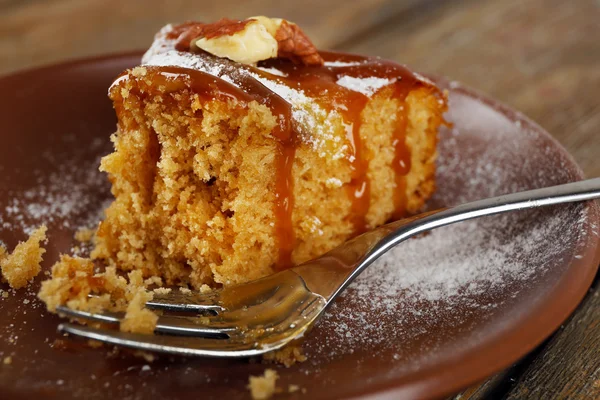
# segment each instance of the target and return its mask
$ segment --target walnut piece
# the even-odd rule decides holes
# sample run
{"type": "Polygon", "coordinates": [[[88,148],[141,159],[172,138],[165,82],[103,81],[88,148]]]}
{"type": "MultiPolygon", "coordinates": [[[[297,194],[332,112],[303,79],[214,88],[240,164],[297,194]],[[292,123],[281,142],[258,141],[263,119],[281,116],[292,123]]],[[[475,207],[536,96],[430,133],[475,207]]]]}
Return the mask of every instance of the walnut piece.
{"type": "MultiPolygon", "coordinates": [[[[275,57],[277,56],[278,44],[274,38],[261,23],[255,20],[246,20],[237,24],[244,24],[242,29],[232,33],[230,30],[222,29],[216,29],[212,36],[206,35],[196,39],[192,42],[194,46],[211,54],[245,64],[253,64],[259,61],[275,57]]],[[[240,26],[236,24],[232,26],[237,29],[240,26]]]]}
{"type": "Polygon", "coordinates": [[[255,64],[260,61],[272,58],[286,58],[297,64],[310,65],[322,65],[323,61],[316,48],[300,28],[295,24],[282,19],[257,16],[242,21],[223,18],[216,22],[209,24],[194,22],[187,22],[176,27],[170,32],[169,37],[176,40],[175,48],[180,51],[204,51],[214,55],[245,64],[255,64]]]}
{"type": "Polygon", "coordinates": [[[278,57],[283,58],[287,58],[298,64],[311,65],[323,65],[323,60],[316,48],[310,40],[299,27],[298,25],[283,20],[275,35],[278,45],[278,57]]]}

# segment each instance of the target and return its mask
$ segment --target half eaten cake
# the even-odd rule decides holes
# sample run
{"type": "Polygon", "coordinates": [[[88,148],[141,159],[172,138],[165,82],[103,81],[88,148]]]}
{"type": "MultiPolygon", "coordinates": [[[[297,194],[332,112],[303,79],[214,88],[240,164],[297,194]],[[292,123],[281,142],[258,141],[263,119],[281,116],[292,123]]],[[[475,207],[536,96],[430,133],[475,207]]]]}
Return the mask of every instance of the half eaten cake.
{"type": "Polygon", "coordinates": [[[221,20],[212,24],[190,22],[161,29],[139,66],[124,72],[108,90],[118,117],[118,128],[112,139],[116,150],[102,160],[101,169],[109,174],[115,198],[97,232],[94,258],[107,260],[124,270],[142,270],[145,276],[161,276],[168,284],[233,284],[251,280],[314,258],[364,231],[419,210],[434,191],[434,180],[437,132],[446,108],[446,97],[431,81],[397,64],[377,58],[318,51],[296,25],[284,20],[255,17],[243,21],[221,20]]]}

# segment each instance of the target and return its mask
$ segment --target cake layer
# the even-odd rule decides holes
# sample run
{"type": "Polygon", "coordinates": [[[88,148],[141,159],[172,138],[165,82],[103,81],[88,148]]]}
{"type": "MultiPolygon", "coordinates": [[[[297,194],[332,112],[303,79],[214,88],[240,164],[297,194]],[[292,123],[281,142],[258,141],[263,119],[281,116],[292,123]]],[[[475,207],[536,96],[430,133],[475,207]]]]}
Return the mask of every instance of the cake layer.
{"type": "Polygon", "coordinates": [[[431,82],[394,63],[372,58],[322,52],[323,66],[302,66],[280,59],[266,61],[257,66],[244,65],[204,53],[197,54],[176,50],[172,26],[162,30],[140,66],[124,73],[109,90],[119,119],[118,131],[113,137],[115,152],[102,160],[102,169],[109,173],[115,198],[98,230],[94,257],[109,260],[125,270],[142,269],[146,276],[159,275],[171,283],[190,283],[197,287],[204,283],[231,284],[251,280],[316,257],[361,232],[420,209],[434,190],[436,133],[446,107],[444,96],[431,82]]]}

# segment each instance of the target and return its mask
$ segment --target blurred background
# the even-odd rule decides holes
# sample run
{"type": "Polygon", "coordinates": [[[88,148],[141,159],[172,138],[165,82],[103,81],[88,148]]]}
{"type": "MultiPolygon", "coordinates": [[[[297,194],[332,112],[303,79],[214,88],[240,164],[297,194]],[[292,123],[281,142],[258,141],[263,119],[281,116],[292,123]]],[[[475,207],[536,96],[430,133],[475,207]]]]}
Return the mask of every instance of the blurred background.
{"type": "Polygon", "coordinates": [[[282,17],[298,23],[320,48],[363,53],[396,60],[422,72],[444,75],[481,90],[520,110],[548,129],[573,154],[589,176],[600,176],[600,163],[595,163],[598,147],[586,146],[600,126],[600,1],[593,0],[326,0],[283,1],[278,0],[0,0],[0,75],[21,69],[72,58],[147,48],[155,32],[166,23],[188,20],[212,21],[222,17],[241,18],[256,15],[282,17]]]}

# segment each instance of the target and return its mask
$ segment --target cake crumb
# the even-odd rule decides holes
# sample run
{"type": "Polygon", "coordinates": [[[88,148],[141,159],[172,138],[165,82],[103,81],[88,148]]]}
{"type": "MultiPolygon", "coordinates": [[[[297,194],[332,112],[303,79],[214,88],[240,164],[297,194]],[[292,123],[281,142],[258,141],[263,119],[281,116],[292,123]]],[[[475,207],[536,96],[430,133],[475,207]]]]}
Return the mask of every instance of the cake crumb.
{"type": "MultiPolygon", "coordinates": [[[[69,307],[80,310],[92,311],[91,299],[87,296],[95,291],[95,286],[101,283],[102,279],[98,276],[93,276],[94,263],[90,260],[81,258],[62,255],[60,259],[52,268],[52,278],[43,282],[38,296],[46,305],[49,311],[56,312],[56,307],[68,303],[69,307]]],[[[123,288],[127,285],[123,282],[118,282],[115,287],[119,286],[123,288]]]]}
{"type": "Polygon", "coordinates": [[[105,343],[95,340],[91,339],[87,341],[88,346],[92,348],[99,348],[103,346],[104,344],[105,343]]]}
{"type": "Polygon", "coordinates": [[[299,385],[291,384],[288,386],[288,391],[289,393],[293,393],[299,391],[300,389],[299,385]]]}
{"type": "Polygon", "coordinates": [[[3,363],[4,365],[8,365],[12,364],[12,357],[10,356],[8,356],[3,359],[3,363]]]}
{"type": "Polygon", "coordinates": [[[128,304],[125,316],[120,324],[120,330],[124,332],[140,333],[145,334],[152,334],[156,326],[158,320],[158,316],[150,310],[145,308],[145,303],[153,299],[153,292],[148,292],[143,288],[139,288],[130,303],[128,304]]]}
{"type": "Polygon", "coordinates": [[[169,294],[172,290],[171,288],[159,287],[160,288],[156,288],[152,291],[156,294],[160,294],[164,295],[169,294]]]}
{"type": "Polygon", "coordinates": [[[85,243],[91,242],[94,236],[95,232],[93,229],[85,228],[79,228],[81,229],[77,230],[74,236],[75,239],[80,242],[85,243]]]}
{"type": "Polygon", "coordinates": [[[181,287],[180,286],[179,291],[182,293],[187,295],[191,294],[191,290],[189,288],[181,287]]]}
{"type": "Polygon", "coordinates": [[[46,251],[40,244],[46,240],[46,233],[47,229],[45,225],[42,225],[31,234],[27,241],[19,243],[11,254],[6,255],[6,249],[2,249],[0,257],[0,268],[2,273],[2,277],[6,280],[11,288],[18,289],[24,287],[34,278],[38,275],[41,270],[40,264],[46,251]]]}
{"type": "Polygon", "coordinates": [[[206,284],[202,284],[202,285],[199,290],[200,293],[203,294],[209,293],[212,292],[213,289],[209,286],[206,284]]]}
{"type": "Polygon", "coordinates": [[[282,364],[286,367],[290,367],[298,362],[303,362],[307,360],[307,357],[303,353],[301,347],[296,345],[290,345],[280,350],[270,352],[263,355],[263,361],[267,363],[273,363],[282,364]]]}
{"type": "Polygon", "coordinates": [[[144,281],[144,285],[147,287],[153,285],[160,287],[163,285],[163,281],[161,277],[157,276],[151,276],[144,281]]]}
{"type": "Polygon", "coordinates": [[[153,298],[153,293],[146,290],[145,282],[141,271],[132,271],[127,276],[128,280],[117,274],[115,267],[107,267],[103,273],[94,273],[94,262],[90,259],[73,257],[63,254],[60,259],[52,268],[52,278],[43,282],[38,296],[46,305],[49,311],[56,312],[56,307],[65,304],[70,308],[89,312],[114,311],[125,311],[125,315],[120,327],[122,331],[140,333],[153,333],[158,317],[155,313],[145,308],[145,303],[153,298]],[[88,296],[93,293],[97,296],[88,296]]]}
{"type": "Polygon", "coordinates": [[[249,383],[248,387],[254,400],[264,400],[268,399],[275,393],[276,389],[276,382],[279,376],[275,370],[270,369],[266,369],[263,376],[249,376],[249,383]]]}
{"type": "MultiPolygon", "coordinates": [[[[146,362],[151,363],[155,361],[156,357],[155,355],[151,353],[146,351],[141,351],[140,350],[133,352],[134,356],[138,357],[143,358],[146,362]]],[[[151,369],[150,368],[150,367],[145,365],[142,369],[142,370],[146,370],[143,368],[148,367],[147,370],[151,369]]]]}
{"type": "Polygon", "coordinates": [[[147,73],[147,69],[143,67],[138,66],[138,67],[133,68],[131,72],[132,75],[138,77],[142,77],[146,75],[147,73]]]}

